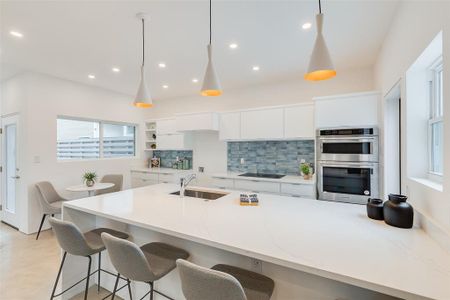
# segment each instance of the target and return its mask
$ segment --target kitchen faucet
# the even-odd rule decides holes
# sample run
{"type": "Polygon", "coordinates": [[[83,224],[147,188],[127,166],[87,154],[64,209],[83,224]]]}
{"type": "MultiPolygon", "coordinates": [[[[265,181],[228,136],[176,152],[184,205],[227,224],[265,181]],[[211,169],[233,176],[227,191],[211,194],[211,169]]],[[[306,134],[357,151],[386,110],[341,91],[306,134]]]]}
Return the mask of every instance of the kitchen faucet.
{"type": "Polygon", "coordinates": [[[185,177],[181,178],[180,179],[180,197],[184,197],[186,188],[192,180],[196,178],[196,174],[191,174],[185,177]]]}

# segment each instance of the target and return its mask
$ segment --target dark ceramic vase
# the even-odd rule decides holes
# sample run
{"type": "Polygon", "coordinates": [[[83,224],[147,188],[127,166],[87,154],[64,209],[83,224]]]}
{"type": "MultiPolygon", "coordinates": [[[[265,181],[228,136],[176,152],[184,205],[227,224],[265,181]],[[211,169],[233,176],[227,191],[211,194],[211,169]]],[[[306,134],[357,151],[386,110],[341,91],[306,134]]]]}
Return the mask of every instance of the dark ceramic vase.
{"type": "Polygon", "coordinates": [[[414,209],[410,204],[406,202],[407,196],[395,194],[389,194],[389,200],[384,203],[383,211],[384,217],[385,222],[390,225],[401,228],[412,228],[413,224],[414,214],[414,209]]]}
{"type": "Polygon", "coordinates": [[[369,218],[377,220],[384,220],[383,207],[383,200],[375,198],[369,198],[367,204],[366,203],[367,210],[367,214],[369,218]]]}

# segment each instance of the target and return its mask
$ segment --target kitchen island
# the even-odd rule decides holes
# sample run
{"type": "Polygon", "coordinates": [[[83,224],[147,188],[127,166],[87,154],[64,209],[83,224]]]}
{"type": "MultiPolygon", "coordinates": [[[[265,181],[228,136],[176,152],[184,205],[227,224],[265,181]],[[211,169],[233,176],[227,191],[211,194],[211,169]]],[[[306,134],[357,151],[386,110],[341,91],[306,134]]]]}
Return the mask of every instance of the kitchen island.
{"type": "MultiPolygon", "coordinates": [[[[261,272],[274,279],[276,286],[272,299],[355,299],[450,299],[450,254],[441,248],[421,229],[404,230],[388,226],[382,222],[366,218],[364,206],[266,194],[259,194],[260,205],[256,207],[239,206],[239,192],[220,190],[229,194],[216,200],[206,201],[202,199],[169,195],[179,189],[177,184],[160,184],[111,194],[76,200],[64,203],[63,218],[75,223],[83,230],[105,226],[129,232],[136,243],[141,244],[154,241],[162,241],[185,249],[191,253],[191,261],[209,267],[217,263],[226,263],[261,272]]],[[[62,280],[63,287],[68,286],[85,274],[87,259],[70,256],[64,269],[62,280]]],[[[178,275],[175,271],[156,283],[156,288],[177,299],[183,299],[178,275]]],[[[138,298],[148,290],[145,285],[135,284],[133,288],[138,298]]],[[[102,286],[111,290],[115,279],[104,276],[102,286]]],[[[106,258],[104,268],[113,270],[106,258]]]]}

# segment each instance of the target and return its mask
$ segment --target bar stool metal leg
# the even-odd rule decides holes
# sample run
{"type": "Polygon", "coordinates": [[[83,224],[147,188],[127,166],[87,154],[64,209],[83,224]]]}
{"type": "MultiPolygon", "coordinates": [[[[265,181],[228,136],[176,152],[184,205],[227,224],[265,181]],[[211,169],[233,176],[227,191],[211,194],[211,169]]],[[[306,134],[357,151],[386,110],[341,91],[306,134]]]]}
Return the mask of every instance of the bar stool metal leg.
{"type": "Polygon", "coordinates": [[[100,292],[100,288],[101,276],[100,277],[101,271],[101,252],[99,252],[98,255],[98,275],[97,290],[98,294],[100,292]]]}
{"type": "Polygon", "coordinates": [[[46,217],[46,214],[43,214],[39,228],[36,238],[36,240],[38,240],[42,227],[46,217]]]}
{"type": "Polygon", "coordinates": [[[154,285],[153,282],[149,282],[150,288],[150,300],[153,300],[154,289],[154,285]]]}
{"type": "Polygon", "coordinates": [[[86,286],[85,291],[84,300],[87,300],[88,295],[89,283],[91,268],[92,259],[91,256],[87,256],[89,260],[88,264],[88,268],[86,282],[86,286]]]}
{"type": "Polygon", "coordinates": [[[120,273],[118,273],[117,276],[114,287],[112,295],[112,298],[110,299],[114,300],[118,284],[120,277],[120,273]]]}
{"type": "Polygon", "coordinates": [[[130,300],[132,300],[131,284],[131,283],[129,279],[127,279],[128,290],[129,294],[130,300]]]}
{"type": "Polygon", "coordinates": [[[52,292],[50,300],[52,300],[54,297],[56,290],[57,286],[62,270],[66,257],[67,253],[68,252],[64,252],[61,262],[60,266],[56,279],[52,292]]]}

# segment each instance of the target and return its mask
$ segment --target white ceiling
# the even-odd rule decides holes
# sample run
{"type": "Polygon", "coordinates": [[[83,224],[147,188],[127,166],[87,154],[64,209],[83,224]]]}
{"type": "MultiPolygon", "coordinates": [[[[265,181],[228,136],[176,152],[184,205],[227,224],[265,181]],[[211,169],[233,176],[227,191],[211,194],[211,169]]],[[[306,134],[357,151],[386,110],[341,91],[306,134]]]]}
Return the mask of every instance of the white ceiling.
{"type": "MultiPolygon", "coordinates": [[[[196,94],[200,88],[207,59],[206,47],[208,40],[208,1],[162,1],[0,1],[1,37],[0,43],[2,75],[3,79],[23,70],[32,70],[83,83],[91,84],[127,94],[133,95],[137,89],[141,56],[141,27],[134,15],[138,12],[147,12],[151,18],[146,24],[146,61],[148,78],[153,98],[158,99],[196,94]],[[24,34],[24,38],[15,38],[8,33],[12,30],[16,30],[24,34]],[[117,74],[110,71],[113,66],[120,66],[121,72],[117,74]],[[168,67],[163,70],[158,68],[158,62],[165,62],[168,67]],[[87,79],[90,73],[95,74],[96,80],[87,79]],[[191,81],[194,77],[200,80],[196,85],[191,81]],[[163,84],[169,85],[169,89],[162,89],[163,84]]],[[[215,1],[213,3],[213,43],[216,69],[224,90],[296,77],[301,81],[308,62],[315,36],[315,26],[307,32],[300,27],[304,22],[313,22],[318,9],[317,1],[215,1]],[[233,51],[227,46],[234,41],[240,46],[233,51]],[[259,65],[261,70],[257,72],[252,71],[252,65],[259,65]]],[[[398,1],[374,0],[323,0],[322,7],[325,15],[324,34],[339,75],[339,70],[373,65],[383,39],[393,18],[398,1]]]]}

